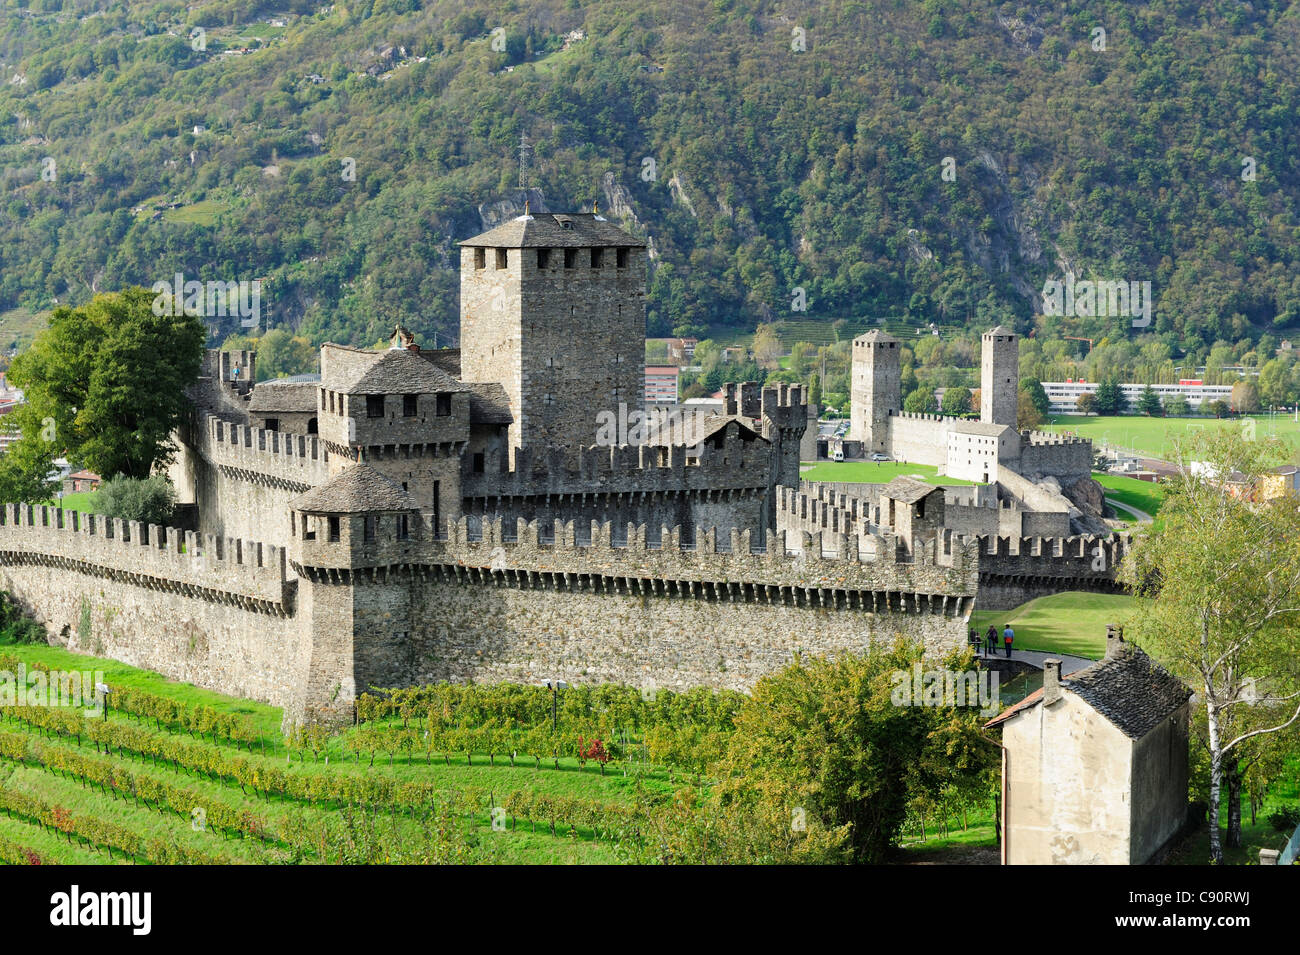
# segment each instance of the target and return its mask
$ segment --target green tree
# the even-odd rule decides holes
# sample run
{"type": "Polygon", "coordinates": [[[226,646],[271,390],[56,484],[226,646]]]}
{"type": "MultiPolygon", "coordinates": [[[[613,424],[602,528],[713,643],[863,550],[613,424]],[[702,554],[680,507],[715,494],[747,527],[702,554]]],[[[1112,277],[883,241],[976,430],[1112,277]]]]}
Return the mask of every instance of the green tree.
{"type": "Polygon", "coordinates": [[[1038,379],[1030,377],[1022,377],[1019,383],[1019,391],[1028,393],[1042,420],[1046,420],[1050,413],[1050,401],[1043,385],[1038,379]]]}
{"type": "MultiPolygon", "coordinates": [[[[136,286],[120,292],[99,294],[85,306],[55,309],[48,328],[38,335],[28,350],[14,359],[9,378],[24,391],[31,410],[22,420],[22,444],[45,447],[52,443],[45,438],[51,427],[66,456],[107,477],[122,474],[142,478],[171,459],[170,435],[190,406],[184,391],[198,376],[205,336],[204,324],[195,316],[154,314],[152,292],[136,286]]],[[[30,446],[23,455],[36,455],[30,446]]]]}
{"type": "Polygon", "coordinates": [[[1248,414],[1255,413],[1260,410],[1259,391],[1254,381],[1248,380],[1242,380],[1233,384],[1229,404],[1230,409],[1239,414],[1248,414]]]}
{"type": "Polygon", "coordinates": [[[903,410],[910,413],[923,413],[932,414],[937,413],[938,408],[933,389],[922,386],[911,392],[903,402],[903,410]]]}
{"type": "Polygon", "coordinates": [[[1140,396],[1137,405],[1137,412],[1147,416],[1158,417],[1163,415],[1164,409],[1159,396],[1151,385],[1147,385],[1140,396]]]}
{"type": "Polygon", "coordinates": [[[1128,402],[1116,379],[1108,379],[1100,384],[1095,395],[1096,411],[1101,416],[1121,415],[1128,412],[1128,402]]]}
{"type": "MultiPolygon", "coordinates": [[[[718,797],[723,805],[805,818],[809,825],[831,832],[846,829],[848,857],[858,863],[879,863],[895,843],[904,821],[910,792],[938,791],[956,779],[980,778],[996,750],[978,741],[979,714],[973,707],[906,705],[895,699],[900,673],[909,682],[924,653],[920,645],[901,641],[888,648],[873,645],[866,655],[800,660],[781,672],[761,679],[738,715],[724,762],[718,797]]],[[[971,666],[968,651],[945,660],[943,665],[959,671],[971,666]]]]}
{"type": "Polygon", "coordinates": [[[175,505],[175,490],[165,475],[157,474],[143,479],[122,475],[103,481],[96,495],[96,509],[107,516],[165,526],[171,524],[175,505]]]}
{"type": "Polygon", "coordinates": [[[972,409],[972,397],[970,389],[965,387],[948,388],[944,394],[942,410],[945,415],[962,415],[969,414],[972,409]]]}
{"type": "Polygon", "coordinates": [[[1041,413],[1030,391],[1023,389],[1018,392],[1017,425],[1018,430],[1033,430],[1042,426],[1046,420],[1046,416],[1041,413]]]}
{"type": "Polygon", "coordinates": [[[1076,400],[1076,409],[1082,414],[1087,415],[1097,413],[1097,404],[1096,395],[1092,393],[1081,393],[1076,400]]]}
{"type": "Polygon", "coordinates": [[[1165,410],[1168,415],[1175,416],[1184,416],[1190,414],[1190,405],[1185,395],[1177,394],[1170,397],[1165,405],[1165,410]]]}
{"type": "Polygon", "coordinates": [[[1288,449],[1274,438],[1254,442],[1229,429],[1218,429],[1176,443],[1175,458],[1180,466],[1161,510],[1161,522],[1125,559],[1120,575],[1137,596],[1136,632],[1159,660],[1194,687],[1205,710],[1209,768],[1210,839],[1212,862],[1223,862],[1219,823],[1220,795],[1225,776],[1238,770],[1233,762],[1244,743],[1294,726],[1300,714],[1300,514],[1290,496],[1255,502],[1214,477],[1240,471],[1247,487],[1256,486],[1263,472],[1288,456],[1288,449]],[[1192,469],[1192,461],[1206,462],[1206,468],[1192,469]]]}

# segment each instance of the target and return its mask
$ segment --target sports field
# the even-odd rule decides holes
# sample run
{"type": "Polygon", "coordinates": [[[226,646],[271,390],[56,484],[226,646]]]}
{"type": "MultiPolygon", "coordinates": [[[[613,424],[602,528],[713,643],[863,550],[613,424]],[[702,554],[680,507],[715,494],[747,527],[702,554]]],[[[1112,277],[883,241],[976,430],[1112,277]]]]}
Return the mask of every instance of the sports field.
{"type": "Polygon", "coordinates": [[[1276,435],[1300,450],[1300,423],[1285,415],[1259,415],[1233,419],[1216,419],[1209,417],[1187,418],[1154,418],[1142,416],[1116,416],[1102,417],[1057,415],[1050,418],[1046,430],[1073,434],[1092,439],[1095,445],[1111,444],[1141,452],[1156,458],[1167,458],[1172,452],[1174,439],[1202,430],[1225,429],[1240,433],[1252,427],[1256,436],[1276,435]]]}

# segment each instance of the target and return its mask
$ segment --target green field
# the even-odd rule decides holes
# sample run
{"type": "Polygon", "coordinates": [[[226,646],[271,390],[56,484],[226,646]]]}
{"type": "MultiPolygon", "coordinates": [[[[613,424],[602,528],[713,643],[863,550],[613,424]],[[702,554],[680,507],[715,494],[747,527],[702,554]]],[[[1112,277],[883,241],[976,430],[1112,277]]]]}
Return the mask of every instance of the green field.
{"type": "Polygon", "coordinates": [[[1105,488],[1105,497],[1114,499],[1153,516],[1157,514],[1165,498],[1165,492],[1161,485],[1115,474],[1094,473],[1093,477],[1105,488]]]}
{"type": "Polygon", "coordinates": [[[228,207],[225,203],[209,200],[205,200],[174,209],[169,209],[163,212],[163,220],[168,222],[206,226],[215,225],[221,212],[225,211],[228,207]]]}
{"type": "Polygon", "coordinates": [[[1132,615],[1134,608],[1133,598],[1121,595],[1068,592],[1036,599],[1011,610],[999,611],[977,611],[972,614],[970,627],[982,635],[991,623],[1000,631],[1010,622],[1015,632],[1015,649],[1055,652],[1095,659],[1101,658],[1105,648],[1106,626],[1111,623],[1123,623],[1132,615]]]}
{"type": "Polygon", "coordinates": [[[70,511],[78,511],[84,513],[98,513],[96,500],[97,492],[79,492],[75,493],[66,493],[50,502],[54,506],[70,511]]]}
{"type": "Polygon", "coordinates": [[[1285,415],[1257,415],[1239,419],[1189,418],[1153,418],[1141,416],[1118,416],[1102,417],[1055,415],[1050,418],[1045,430],[1074,434],[1091,439],[1099,450],[1102,444],[1111,444],[1141,452],[1155,458],[1167,458],[1172,452],[1174,439],[1201,430],[1228,429],[1239,433],[1252,426],[1256,436],[1275,435],[1300,449],[1300,423],[1285,415]]]}
{"type": "Polygon", "coordinates": [[[819,462],[809,470],[801,471],[801,478],[808,481],[884,484],[899,476],[910,476],[934,485],[953,485],[972,486],[974,482],[937,475],[937,467],[903,462],[856,462],[819,462]]]}

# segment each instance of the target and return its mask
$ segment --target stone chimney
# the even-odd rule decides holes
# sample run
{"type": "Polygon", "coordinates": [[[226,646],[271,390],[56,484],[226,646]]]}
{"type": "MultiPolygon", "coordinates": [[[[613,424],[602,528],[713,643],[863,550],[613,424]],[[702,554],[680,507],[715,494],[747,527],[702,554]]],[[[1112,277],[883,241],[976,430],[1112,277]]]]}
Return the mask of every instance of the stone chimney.
{"type": "Polygon", "coordinates": [[[1042,698],[1044,705],[1051,705],[1061,698],[1061,674],[1062,660],[1052,658],[1044,660],[1042,698]]]}
{"type": "Polygon", "coordinates": [[[1107,626],[1107,636],[1105,658],[1110,658],[1118,654],[1124,645],[1123,634],[1123,627],[1116,624],[1111,624],[1107,626]]]}

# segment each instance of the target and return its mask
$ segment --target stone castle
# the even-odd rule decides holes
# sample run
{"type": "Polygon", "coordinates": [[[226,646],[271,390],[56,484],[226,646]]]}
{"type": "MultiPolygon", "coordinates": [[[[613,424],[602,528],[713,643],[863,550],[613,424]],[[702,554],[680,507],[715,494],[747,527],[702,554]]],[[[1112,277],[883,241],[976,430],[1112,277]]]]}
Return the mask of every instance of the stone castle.
{"type": "MultiPolygon", "coordinates": [[[[345,718],[364,689],[443,680],[617,682],[677,689],[701,685],[743,688],[802,654],[831,654],[907,634],[938,650],[962,643],[977,593],[1008,600],[1037,590],[1113,586],[1113,566],[1125,547],[1121,537],[982,535],[949,527],[949,491],[900,479],[869,498],[799,485],[799,449],[809,412],[800,386],[727,385],[723,413],[705,420],[686,442],[670,427],[637,444],[601,445],[598,415],[642,404],[645,244],[594,213],[523,215],[461,244],[461,348],[423,350],[399,327],[384,351],[324,344],[319,375],[255,383],[255,353],[209,351],[193,391],[195,414],[179,432],[170,473],[189,521],[184,528],[148,526],[41,506],[8,504],[0,517],[0,582],[44,623],[52,641],[161,672],[169,677],[284,707],[286,722],[345,718]]],[[[869,421],[892,425],[887,396],[867,408],[869,421]]],[[[993,415],[1007,414],[987,388],[993,415]]]]}

